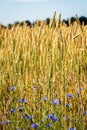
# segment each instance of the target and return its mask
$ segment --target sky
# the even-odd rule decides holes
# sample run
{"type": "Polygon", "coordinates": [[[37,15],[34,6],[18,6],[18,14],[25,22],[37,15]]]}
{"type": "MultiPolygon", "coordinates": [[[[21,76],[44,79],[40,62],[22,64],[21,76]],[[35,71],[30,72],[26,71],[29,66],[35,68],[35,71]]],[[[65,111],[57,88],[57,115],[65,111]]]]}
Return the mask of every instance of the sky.
{"type": "Polygon", "coordinates": [[[0,23],[4,25],[6,25],[10,23],[15,23],[13,22],[20,21],[18,22],[29,20],[31,22],[33,22],[38,19],[41,20],[46,20],[44,19],[49,18],[53,16],[54,11],[56,11],[56,19],[61,12],[61,15],[62,19],[66,19],[72,17],[72,16],[76,16],[76,13],[80,18],[80,16],[84,16],[87,17],[87,0],[0,0],[0,23]]]}

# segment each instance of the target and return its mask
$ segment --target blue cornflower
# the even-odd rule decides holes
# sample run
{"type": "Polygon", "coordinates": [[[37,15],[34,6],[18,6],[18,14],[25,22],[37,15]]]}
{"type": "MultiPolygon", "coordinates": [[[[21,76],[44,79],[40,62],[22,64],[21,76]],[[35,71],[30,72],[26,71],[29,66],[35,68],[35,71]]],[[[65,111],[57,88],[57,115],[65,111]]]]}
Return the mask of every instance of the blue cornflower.
{"type": "Polygon", "coordinates": [[[76,128],[72,127],[70,127],[69,130],[76,130],[76,128]]]}
{"type": "Polygon", "coordinates": [[[12,113],[16,112],[16,110],[12,109],[10,109],[9,112],[12,113]]]}
{"type": "Polygon", "coordinates": [[[57,115],[51,114],[47,116],[47,119],[51,119],[54,123],[55,122],[59,119],[55,116],[57,115]]]}
{"type": "Polygon", "coordinates": [[[10,120],[6,120],[8,121],[4,121],[0,122],[0,125],[4,125],[11,122],[10,120]]]}
{"type": "Polygon", "coordinates": [[[73,98],[73,94],[67,94],[67,96],[66,94],[67,98],[73,98]]]}
{"type": "Polygon", "coordinates": [[[16,89],[16,87],[12,86],[8,87],[8,90],[12,90],[12,91],[16,89]]]}
{"type": "Polygon", "coordinates": [[[61,104],[61,100],[59,99],[57,99],[53,100],[55,99],[51,100],[51,104],[55,104],[53,105],[58,104],[56,105],[60,104],[59,105],[61,104]]]}
{"type": "Polygon", "coordinates": [[[6,121],[2,121],[1,123],[0,121],[0,125],[3,125],[7,123],[6,121]]]}
{"type": "Polygon", "coordinates": [[[32,124],[31,125],[32,128],[37,128],[39,126],[38,123],[34,123],[32,124]]]}
{"type": "Polygon", "coordinates": [[[25,100],[27,99],[21,98],[23,99],[19,99],[19,102],[24,103],[28,102],[25,100]]]}
{"type": "Polygon", "coordinates": [[[52,124],[46,124],[47,127],[51,128],[52,126],[52,124]]]}
{"type": "Polygon", "coordinates": [[[49,98],[45,97],[41,99],[44,101],[47,101],[48,99],[49,98]]]}
{"type": "Polygon", "coordinates": [[[32,120],[33,118],[33,116],[30,116],[26,114],[23,114],[23,117],[27,119],[32,120]]]}
{"type": "Polygon", "coordinates": [[[84,88],[82,87],[80,87],[79,90],[84,90],[84,88]]]}
{"type": "Polygon", "coordinates": [[[85,111],[84,114],[87,114],[87,111],[85,111]]]}
{"type": "Polygon", "coordinates": [[[71,105],[69,103],[65,105],[68,107],[71,105]]]}

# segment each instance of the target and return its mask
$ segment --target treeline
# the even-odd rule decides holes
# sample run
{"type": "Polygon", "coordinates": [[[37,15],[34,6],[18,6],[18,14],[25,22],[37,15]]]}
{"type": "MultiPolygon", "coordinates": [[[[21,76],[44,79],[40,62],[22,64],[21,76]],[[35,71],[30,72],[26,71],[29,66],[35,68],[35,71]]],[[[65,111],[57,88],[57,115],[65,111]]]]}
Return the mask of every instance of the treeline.
{"type": "MultiPolygon", "coordinates": [[[[87,17],[82,16],[78,18],[81,25],[82,24],[87,25],[87,17]]],[[[69,19],[65,20],[62,21],[65,22],[68,26],[69,24],[69,20],[72,22],[70,23],[75,23],[73,22],[77,21],[76,17],[72,17],[69,19]]]]}
{"type": "MultiPolygon", "coordinates": [[[[13,26],[17,26],[18,25],[23,26],[24,24],[28,24],[26,25],[30,27],[35,26],[35,24],[38,24],[39,27],[42,23],[45,23],[46,25],[50,25],[50,23],[52,19],[51,18],[47,18],[44,20],[37,20],[32,23],[28,20],[21,22],[19,22],[17,21],[11,24],[9,24],[6,26],[5,26],[1,24],[0,25],[1,28],[7,28],[11,29],[13,26]]],[[[75,17],[68,18],[67,20],[63,19],[62,21],[60,16],[59,22],[60,21],[63,25],[63,23],[67,25],[68,27],[71,23],[72,25],[76,20],[77,22],[77,18],[75,17]]],[[[87,25],[87,17],[82,16],[78,18],[80,24],[82,24],[87,25]]],[[[57,23],[55,22],[57,21],[55,17],[53,17],[54,23],[57,23]]],[[[53,24],[55,25],[57,24],[53,24]]]]}

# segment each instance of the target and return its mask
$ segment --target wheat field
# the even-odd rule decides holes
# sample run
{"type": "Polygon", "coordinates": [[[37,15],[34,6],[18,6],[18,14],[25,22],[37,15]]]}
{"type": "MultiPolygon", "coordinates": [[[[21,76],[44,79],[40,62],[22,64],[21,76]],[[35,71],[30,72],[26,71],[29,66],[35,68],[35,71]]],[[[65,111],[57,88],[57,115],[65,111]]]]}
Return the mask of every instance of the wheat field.
{"type": "Polygon", "coordinates": [[[42,21],[38,26],[38,22],[32,27],[27,26],[27,24],[23,24],[23,26],[17,25],[15,28],[13,25],[12,29],[6,28],[0,28],[0,130],[31,130],[35,129],[40,130],[87,130],[87,26],[83,24],[81,25],[77,16],[77,21],[72,24],[69,23],[69,27],[64,23],[60,21],[60,15],[54,24],[55,13],[49,25],[42,21]]]}

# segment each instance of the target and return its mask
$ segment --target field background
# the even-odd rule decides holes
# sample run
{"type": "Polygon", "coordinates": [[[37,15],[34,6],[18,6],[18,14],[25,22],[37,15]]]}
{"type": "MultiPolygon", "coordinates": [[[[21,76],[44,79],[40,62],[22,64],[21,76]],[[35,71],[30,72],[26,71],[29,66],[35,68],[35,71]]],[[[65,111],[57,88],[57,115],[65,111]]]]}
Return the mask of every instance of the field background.
{"type": "Polygon", "coordinates": [[[10,29],[8,28],[4,28],[0,27],[0,130],[30,130],[34,129],[32,125],[37,123],[37,130],[45,130],[49,129],[54,130],[69,130],[67,129],[74,130],[87,130],[87,26],[83,24],[81,25],[77,16],[77,21],[71,24],[69,20],[69,27],[64,23],[60,21],[60,15],[55,22],[55,13],[48,26],[45,22],[38,22],[34,26],[30,27],[26,24],[14,26],[10,29]],[[54,118],[52,118],[48,115],[51,115],[54,114],[54,118]]]}

